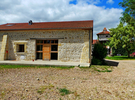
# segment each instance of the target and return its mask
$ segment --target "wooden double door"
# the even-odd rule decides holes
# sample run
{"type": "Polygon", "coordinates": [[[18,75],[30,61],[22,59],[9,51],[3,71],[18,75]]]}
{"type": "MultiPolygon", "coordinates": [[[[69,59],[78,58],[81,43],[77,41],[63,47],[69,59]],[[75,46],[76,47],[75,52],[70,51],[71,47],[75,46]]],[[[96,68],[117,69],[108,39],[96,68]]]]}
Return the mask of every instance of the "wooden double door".
{"type": "Polygon", "coordinates": [[[57,60],[58,56],[58,40],[37,40],[37,45],[36,43],[37,48],[36,51],[37,59],[48,60],[57,60]]]}
{"type": "Polygon", "coordinates": [[[43,60],[50,60],[51,56],[50,58],[51,52],[50,51],[51,47],[50,44],[44,44],[43,47],[43,60]]]}

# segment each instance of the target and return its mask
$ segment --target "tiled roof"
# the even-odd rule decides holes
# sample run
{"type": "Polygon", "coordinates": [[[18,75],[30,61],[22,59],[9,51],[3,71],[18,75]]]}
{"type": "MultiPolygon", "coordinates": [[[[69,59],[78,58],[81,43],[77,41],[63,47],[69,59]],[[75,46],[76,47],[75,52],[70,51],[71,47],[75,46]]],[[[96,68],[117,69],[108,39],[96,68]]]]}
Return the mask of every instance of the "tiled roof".
{"type": "Polygon", "coordinates": [[[91,44],[95,44],[99,41],[97,40],[93,40],[93,43],[91,44]]]}
{"type": "Polygon", "coordinates": [[[104,28],[102,32],[98,33],[97,34],[97,35],[104,34],[109,34],[110,32],[106,30],[108,29],[104,28]]]}
{"type": "Polygon", "coordinates": [[[28,30],[43,29],[92,29],[93,27],[93,20],[89,20],[87,21],[71,21],[57,22],[35,22],[31,24],[33,25],[29,25],[29,23],[9,23],[1,25],[0,26],[0,30],[28,30]]]}

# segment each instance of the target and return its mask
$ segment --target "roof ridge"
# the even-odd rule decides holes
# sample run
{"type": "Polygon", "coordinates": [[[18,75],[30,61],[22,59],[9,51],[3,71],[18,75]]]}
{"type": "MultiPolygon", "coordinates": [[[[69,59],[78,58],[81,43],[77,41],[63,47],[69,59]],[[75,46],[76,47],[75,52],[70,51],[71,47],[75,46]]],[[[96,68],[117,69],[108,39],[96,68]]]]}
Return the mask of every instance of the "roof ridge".
{"type": "MultiPolygon", "coordinates": [[[[31,22],[34,23],[56,23],[54,22],[59,23],[60,22],[61,23],[65,22],[63,23],[68,22],[91,22],[89,21],[93,22],[93,20],[82,20],[78,21],[56,21],[44,22],[31,22]]],[[[29,22],[23,22],[21,23],[5,23],[8,24],[25,24],[29,22]]],[[[2,25],[4,25],[3,23],[2,25]]]]}

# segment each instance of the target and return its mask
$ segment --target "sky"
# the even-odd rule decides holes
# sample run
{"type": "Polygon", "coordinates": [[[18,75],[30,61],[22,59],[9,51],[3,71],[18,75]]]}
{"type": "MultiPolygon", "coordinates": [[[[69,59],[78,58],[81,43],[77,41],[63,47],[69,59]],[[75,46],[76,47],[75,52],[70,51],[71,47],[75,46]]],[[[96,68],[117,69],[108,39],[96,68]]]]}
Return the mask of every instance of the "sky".
{"type": "Polygon", "coordinates": [[[93,39],[97,39],[97,35],[96,34],[102,31],[105,26],[108,30],[111,28],[117,27],[117,26],[119,23],[120,19],[119,19],[122,15],[121,13],[125,10],[117,4],[120,2],[122,2],[122,0],[3,0],[0,5],[0,26],[1,24],[12,23],[25,23],[31,20],[34,22],[44,22],[63,21],[76,21],[89,20],[93,20],[94,24],[93,29],[93,39]]]}

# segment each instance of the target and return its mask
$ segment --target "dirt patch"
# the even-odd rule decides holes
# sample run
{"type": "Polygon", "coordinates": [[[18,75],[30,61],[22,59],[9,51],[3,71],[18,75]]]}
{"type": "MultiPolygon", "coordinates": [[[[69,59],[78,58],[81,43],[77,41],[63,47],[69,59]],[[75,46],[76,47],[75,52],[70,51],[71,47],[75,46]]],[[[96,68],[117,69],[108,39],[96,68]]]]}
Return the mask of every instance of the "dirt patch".
{"type": "Polygon", "coordinates": [[[48,68],[30,68],[10,69],[1,69],[0,72],[0,99],[13,100],[21,100],[19,99],[26,100],[30,100],[28,99],[35,100],[90,100],[97,99],[102,100],[100,99],[111,100],[123,100],[127,99],[134,100],[135,98],[135,61],[116,61],[120,64],[116,67],[114,67],[112,72],[100,72],[94,71],[89,68],[79,68],[77,67],[69,69],[48,68]],[[70,91],[67,95],[66,92],[63,96],[60,92],[60,89],[65,89],[66,91],[65,92],[69,90],[70,91]]]}

